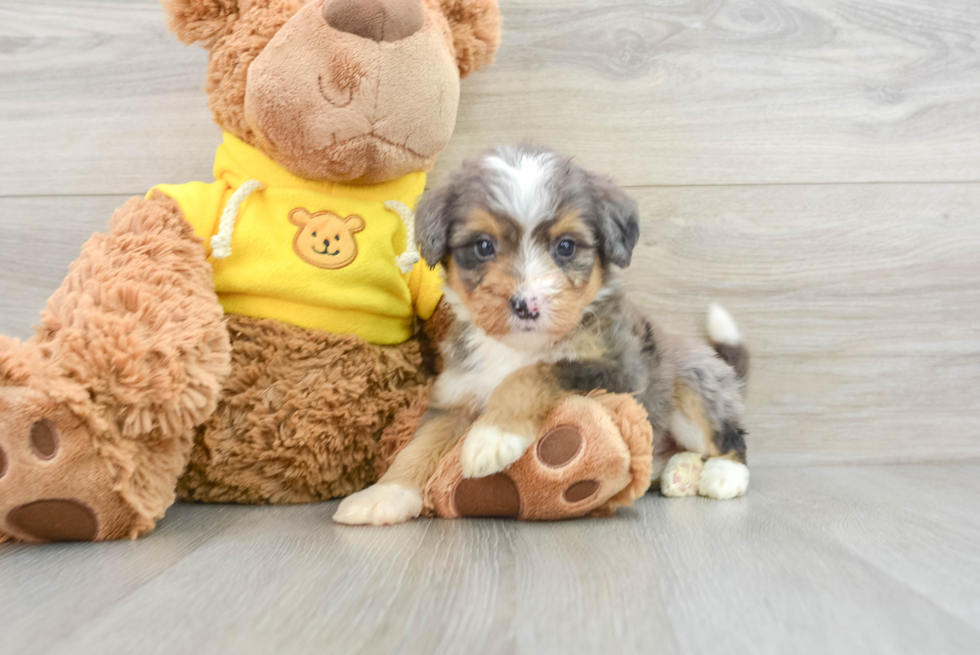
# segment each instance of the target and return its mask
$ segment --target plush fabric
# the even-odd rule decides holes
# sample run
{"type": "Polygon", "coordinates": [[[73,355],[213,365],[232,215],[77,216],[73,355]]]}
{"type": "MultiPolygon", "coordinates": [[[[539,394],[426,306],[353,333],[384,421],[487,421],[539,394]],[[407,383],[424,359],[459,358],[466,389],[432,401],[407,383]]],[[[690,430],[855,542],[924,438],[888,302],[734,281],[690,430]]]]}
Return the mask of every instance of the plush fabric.
{"type": "Polygon", "coordinates": [[[645,411],[629,395],[598,393],[589,397],[571,396],[555,407],[541,427],[538,438],[520,459],[503,472],[486,478],[463,479],[460,461],[461,442],[441,461],[437,471],[426,487],[424,497],[424,513],[450,518],[485,516],[508,517],[524,520],[551,520],[610,514],[618,507],[627,506],[645,493],[650,484],[653,433],[645,411]]]}
{"type": "Polygon", "coordinates": [[[394,455],[383,443],[403,441],[411,435],[427,405],[431,372],[425,368],[420,342],[416,338],[396,346],[376,346],[356,337],[307,330],[277,321],[232,315],[227,318],[232,347],[231,371],[216,411],[199,430],[188,468],[177,488],[180,496],[193,501],[249,503],[303,503],[347,495],[374,481],[381,462],[394,455]]]}
{"type": "Polygon", "coordinates": [[[255,148],[226,133],[224,144],[218,148],[214,172],[217,182],[159,186],[155,189],[175,199],[208,253],[218,297],[227,312],[277,320],[315,330],[357,335],[375,344],[396,344],[406,342],[414,333],[414,317],[429,318],[441,296],[442,272],[419,262],[408,275],[400,272],[395,260],[406,248],[407,230],[402,218],[383,204],[393,199],[413,208],[425,185],[425,173],[419,172],[377,185],[355,185],[308,181],[293,174],[255,148]],[[240,206],[231,239],[231,256],[223,259],[211,257],[211,238],[219,232],[219,219],[234,192],[247,180],[260,180],[265,188],[252,192],[240,206]],[[320,260],[332,267],[331,252],[340,252],[340,267],[323,268],[320,260]],[[356,233],[343,222],[351,216],[359,219],[356,233]],[[317,220],[314,216],[329,213],[336,226],[317,220]]]}
{"type": "Polygon", "coordinates": [[[160,193],[149,199],[132,199],[116,212],[107,235],[97,234],[87,243],[62,284],[48,302],[35,336],[23,343],[0,336],[0,445],[8,465],[0,481],[0,530],[26,540],[37,536],[23,530],[9,529],[9,514],[15,507],[42,499],[76,499],[97,514],[97,539],[135,537],[151,529],[175,498],[175,482],[185,468],[193,441],[194,428],[209,417],[216,406],[230,362],[229,336],[200,242],[173,201],[160,193]],[[39,421],[51,422],[59,444],[55,457],[45,460],[31,449],[30,434],[39,421]]]}
{"type": "MultiPolygon", "coordinates": [[[[376,479],[412,435],[424,413],[439,358],[433,346],[452,317],[438,302],[438,273],[417,265],[410,274],[399,273],[395,260],[408,239],[400,214],[379,205],[393,199],[411,207],[424,183],[424,173],[453,132],[461,76],[490,61],[500,39],[495,0],[364,0],[376,8],[331,26],[322,0],[167,0],[166,7],[171,30],[184,42],[199,42],[211,51],[207,89],[215,120],[229,135],[217,158],[215,183],[160,187],[118,209],[106,233],[93,236],[50,301],[35,336],[23,343],[0,336],[0,534],[27,541],[132,539],[150,532],[178,495],[191,501],[261,503],[309,502],[351,493],[376,479]],[[214,258],[208,242],[232,196],[252,179],[261,181],[238,206],[228,259],[214,258]],[[337,261],[304,251],[321,225],[341,236],[337,261]],[[307,313],[267,303],[278,295],[307,306],[307,313]],[[416,1],[425,13],[421,29],[412,17],[416,1]],[[329,308],[311,320],[309,307],[329,308]]],[[[631,401],[608,407],[602,399],[572,399],[556,410],[555,419],[580,431],[584,454],[562,480],[534,465],[513,472],[491,503],[525,502],[524,518],[556,518],[630,502],[640,490],[648,435],[631,401]]],[[[567,428],[554,442],[549,458],[569,444],[567,428]]]]}

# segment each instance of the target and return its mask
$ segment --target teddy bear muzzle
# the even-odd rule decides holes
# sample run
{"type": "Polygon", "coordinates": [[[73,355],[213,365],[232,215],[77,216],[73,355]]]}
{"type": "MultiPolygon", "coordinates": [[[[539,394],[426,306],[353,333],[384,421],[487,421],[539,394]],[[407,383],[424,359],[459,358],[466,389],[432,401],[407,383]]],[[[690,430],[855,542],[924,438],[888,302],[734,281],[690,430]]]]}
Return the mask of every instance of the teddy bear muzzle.
{"type": "Polygon", "coordinates": [[[379,42],[394,42],[415,34],[423,27],[425,17],[421,0],[329,0],[323,4],[322,13],[327,23],[335,29],[379,42]]]}

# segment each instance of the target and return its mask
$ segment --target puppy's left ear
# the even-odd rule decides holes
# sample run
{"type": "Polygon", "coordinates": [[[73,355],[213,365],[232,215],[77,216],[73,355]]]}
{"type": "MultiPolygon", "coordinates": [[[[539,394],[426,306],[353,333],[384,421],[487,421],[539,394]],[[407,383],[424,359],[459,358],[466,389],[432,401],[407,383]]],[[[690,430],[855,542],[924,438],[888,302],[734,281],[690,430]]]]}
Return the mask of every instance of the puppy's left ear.
{"type": "Polygon", "coordinates": [[[639,225],[638,206],[635,200],[629,196],[609,178],[591,174],[591,183],[598,216],[603,259],[623,269],[630,265],[633,250],[639,240],[639,225]]]}
{"type": "Polygon", "coordinates": [[[448,254],[448,243],[449,219],[455,197],[453,175],[448,182],[437,188],[426,191],[422,197],[416,209],[415,223],[416,239],[422,256],[430,268],[437,266],[448,254]]]}

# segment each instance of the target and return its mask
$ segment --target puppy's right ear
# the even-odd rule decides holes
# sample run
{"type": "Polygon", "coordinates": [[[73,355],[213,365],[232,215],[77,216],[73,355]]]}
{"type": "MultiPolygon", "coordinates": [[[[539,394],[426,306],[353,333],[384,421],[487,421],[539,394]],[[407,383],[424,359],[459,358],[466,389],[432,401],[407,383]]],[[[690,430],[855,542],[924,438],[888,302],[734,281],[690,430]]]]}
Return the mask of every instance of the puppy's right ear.
{"type": "Polygon", "coordinates": [[[164,4],[167,17],[168,28],[184,43],[189,45],[200,41],[206,48],[210,48],[213,43],[230,31],[240,12],[239,0],[165,0],[164,4]]]}
{"type": "Polygon", "coordinates": [[[433,268],[445,259],[448,254],[448,243],[451,214],[456,196],[455,187],[452,176],[448,181],[438,188],[424,192],[416,210],[415,226],[416,230],[416,239],[422,255],[429,267],[433,268]]]}

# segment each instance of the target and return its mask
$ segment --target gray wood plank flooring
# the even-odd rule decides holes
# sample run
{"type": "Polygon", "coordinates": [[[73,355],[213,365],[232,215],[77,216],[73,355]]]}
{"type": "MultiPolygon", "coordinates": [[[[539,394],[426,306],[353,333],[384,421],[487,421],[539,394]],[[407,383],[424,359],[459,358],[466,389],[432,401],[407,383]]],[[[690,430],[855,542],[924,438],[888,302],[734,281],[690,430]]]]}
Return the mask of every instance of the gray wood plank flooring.
{"type": "MultiPolygon", "coordinates": [[[[668,500],[652,494],[614,518],[542,525],[494,521],[421,521],[388,529],[341,529],[328,521],[336,503],[296,507],[174,506],[153,536],[135,543],[32,546],[0,543],[0,654],[129,653],[548,653],[975,654],[980,652],[980,461],[893,466],[869,465],[980,456],[980,156],[980,5],[974,0],[642,0],[501,0],[506,32],[496,65],[465,80],[456,134],[431,177],[434,183],[473,152],[528,136],[548,143],[621,180],[642,203],[643,235],[627,285],[646,311],[674,330],[700,335],[706,303],[720,300],[737,316],[755,354],[750,403],[752,489],[738,501],[668,500]]],[[[181,46],[166,31],[158,0],[0,0],[0,333],[23,338],[83,243],[125,199],[159,183],[208,180],[220,135],[204,103],[205,52],[181,46]]]]}
{"type": "Polygon", "coordinates": [[[390,528],[343,528],[328,521],[336,503],[284,508],[180,505],[172,508],[154,535],[137,542],[94,545],[0,546],[0,629],[4,653],[380,653],[834,653],[977,653],[980,642],[980,462],[931,465],[811,467],[801,469],[755,468],[751,493],[737,501],[671,500],[652,494],[613,518],[541,525],[489,520],[425,520],[390,528]]]}

